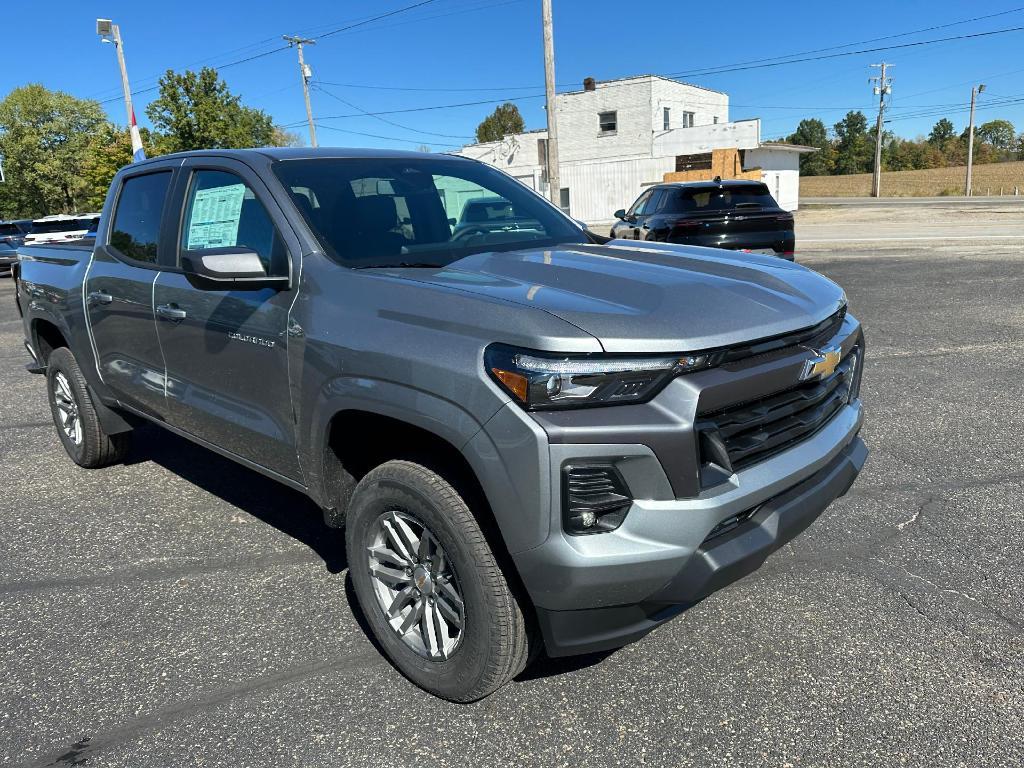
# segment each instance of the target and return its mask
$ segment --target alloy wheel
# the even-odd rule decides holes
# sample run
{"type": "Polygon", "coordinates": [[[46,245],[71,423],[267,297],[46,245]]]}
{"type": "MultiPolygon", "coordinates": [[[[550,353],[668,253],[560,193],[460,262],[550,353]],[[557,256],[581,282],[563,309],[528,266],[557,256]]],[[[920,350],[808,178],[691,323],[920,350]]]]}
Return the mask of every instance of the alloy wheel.
{"type": "Polygon", "coordinates": [[[417,654],[433,661],[444,661],[458,649],[465,626],[464,604],[461,588],[451,563],[440,543],[423,523],[403,511],[391,510],[379,516],[369,530],[367,550],[368,566],[377,602],[392,630],[417,654]]]}
{"type": "Polygon", "coordinates": [[[53,386],[53,397],[60,422],[60,426],[65,435],[76,445],[81,445],[83,436],[81,422],[78,405],[67,378],[63,372],[59,371],[54,375],[53,386]]]}

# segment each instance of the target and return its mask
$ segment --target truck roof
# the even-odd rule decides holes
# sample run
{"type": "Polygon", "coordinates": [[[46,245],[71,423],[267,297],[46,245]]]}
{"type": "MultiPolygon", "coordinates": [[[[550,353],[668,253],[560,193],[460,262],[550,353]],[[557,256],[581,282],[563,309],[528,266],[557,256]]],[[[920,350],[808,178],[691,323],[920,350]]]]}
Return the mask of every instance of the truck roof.
{"type": "MultiPolygon", "coordinates": [[[[232,149],[192,150],[154,157],[134,165],[139,165],[151,161],[200,156],[234,157],[243,160],[247,158],[252,159],[259,156],[268,157],[275,160],[293,160],[323,158],[327,159],[348,158],[393,159],[409,158],[438,157],[438,153],[426,153],[411,151],[370,148],[330,147],[265,147],[264,148],[232,149]]],[[[468,160],[454,155],[443,155],[447,159],[468,160]]]]}

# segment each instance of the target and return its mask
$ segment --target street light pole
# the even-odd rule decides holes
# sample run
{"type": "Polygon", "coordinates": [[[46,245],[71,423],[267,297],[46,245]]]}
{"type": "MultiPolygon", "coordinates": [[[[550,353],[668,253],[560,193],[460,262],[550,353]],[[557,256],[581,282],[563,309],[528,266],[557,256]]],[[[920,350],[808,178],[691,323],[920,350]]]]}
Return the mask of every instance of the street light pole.
{"type": "Polygon", "coordinates": [[[132,103],[131,92],[127,73],[122,40],[120,34],[119,26],[108,19],[96,19],[96,30],[104,42],[112,42],[116,48],[132,146],[133,162],[137,162],[146,158],[135,116],[132,103]]]}
{"type": "Polygon", "coordinates": [[[969,197],[973,195],[972,184],[973,160],[974,128],[975,124],[975,107],[977,96],[985,90],[985,85],[981,84],[972,88],[970,110],[970,114],[968,136],[968,143],[967,164],[965,188],[965,195],[969,197]]]}

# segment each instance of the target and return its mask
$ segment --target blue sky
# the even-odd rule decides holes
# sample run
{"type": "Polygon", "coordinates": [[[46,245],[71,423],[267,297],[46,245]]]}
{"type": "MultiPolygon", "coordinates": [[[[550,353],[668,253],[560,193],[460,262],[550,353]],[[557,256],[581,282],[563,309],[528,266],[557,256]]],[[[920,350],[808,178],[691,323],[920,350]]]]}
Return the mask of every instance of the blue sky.
{"type": "MultiPolygon", "coordinates": [[[[306,139],[305,116],[294,50],[278,51],[283,33],[322,38],[306,52],[314,73],[313,109],[319,123],[341,130],[320,129],[320,144],[412,148],[424,144],[438,150],[466,142],[494,103],[387,115],[332,118],[343,115],[515,98],[530,129],[544,126],[540,0],[433,0],[419,8],[326,37],[324,33],[411,4],[417,0],[374,0],[362,3],[248,0],[244,3],[184,0],[174,3],[50,1],[6,3],[0,96],[29,81],[102,101],[113,121],[125,123],[114,49],[95,37],[94,19],[107,16],[120,23],[133,91],[151,87],[162,70],[222,64],[251,56],[259,57],[221,70],[231,89],[306,139]]],[[[898,0],[882,6],[797,0],[783,4],[734,0],[732,4],[649,0],[641,4],[607,0],[553,0],[557,77],[562,90],[577,89],[585,76],[607,79],[642,73],[692,73],[682,79],[730,94],[732,120],[761,116],[765,139],[789,134],[802,117],[821,117],[829,127],[851,108],[874,114],[869,64],[885,59],[896,64],[890,128],[903,136],[925,135],[944,109],[960,130],[965,124],[971,83],[986,82],[978,121],[1006,117],[1024,132],[1024,31],[930,45],[725,73],[692,74],[696,71],[848,44],[1008,11],[992,18],[842,49],[870,48],[1024,26],[1024,2],[1012,0],[966,3],[961,0],[898,0]],[[984,105],[1020,97],[1020,104],[984,105]]],[[[136,94],[136,114],[145,126],[145,107],[156,91],[136,94]]]]}

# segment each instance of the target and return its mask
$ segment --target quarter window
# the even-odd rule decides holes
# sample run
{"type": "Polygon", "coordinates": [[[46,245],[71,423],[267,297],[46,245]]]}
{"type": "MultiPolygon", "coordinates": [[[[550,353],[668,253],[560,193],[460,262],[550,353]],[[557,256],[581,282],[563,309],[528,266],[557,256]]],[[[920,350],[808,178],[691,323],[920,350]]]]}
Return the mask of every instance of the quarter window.
{"type": "Polygon", "coordinates": [[[171,176],[170,170],[128,178],[123,182],[114,216],[110,239],[110,246],[126,258],[143,263],[157,263],[160,222],[171,176]]]}
{"type": "Polygon", "coordinates": [[[247,249],[258,254],[268,276],[284,276],[288,274],[287,255],[286,250],[269,214],[251,188],[238,176],[230,172],[210,170],[198,170],[193,176],[186,206],[186,213],[181,244],[183,251],[190,252],[230,249],[247,249]]]}
{"type": "Polygon", "coordinates": [[[599,113],[599,133],[602,135],[609,135],[617,132],[617,112],[613,111],[599,113]]]}

